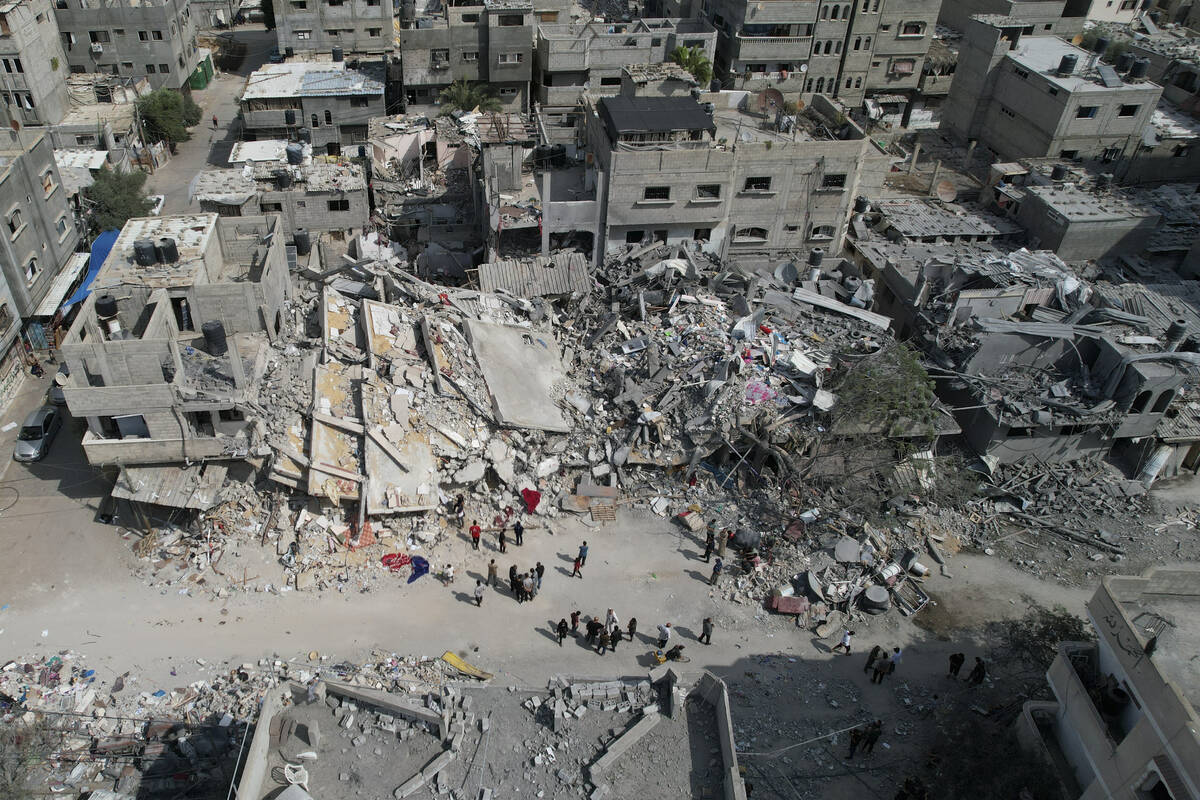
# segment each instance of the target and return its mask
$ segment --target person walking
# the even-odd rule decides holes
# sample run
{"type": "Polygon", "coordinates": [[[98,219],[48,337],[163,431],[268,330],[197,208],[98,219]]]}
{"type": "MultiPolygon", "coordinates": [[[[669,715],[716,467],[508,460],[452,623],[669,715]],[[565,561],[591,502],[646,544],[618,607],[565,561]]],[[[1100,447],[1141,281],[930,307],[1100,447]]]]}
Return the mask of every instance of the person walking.
{"type": "Polygon", "coordinates": [[[733,534],[731,530],[727,529],[722,531],[717,542],[717,553],[718,557],[723,559],[725,557],[727,546],[733,534]]]}
{"type": "Polygon", "coordinates": [[[893,652],[889,659],[887,670],[888,675],[894,673],[902,658],[902,650],[898,647],[894,647],[893,652]]]}
{"type": "Polygon", "coordinates": [[[628,637],[631,642],[635,641],[635,637],[637,626],[637,622],[636,618],[631,618],[628,623],[627,627],[628,637]]]}
{"type": "Polygon", "coordinates": [[[488,585],[494,588],[497,582],[497,577],[498,567],[494,559],[491,559],[488,565],[488,585]]]}
{"type": "Polygon", "coordinates": [[[529,600],[533,599],[534,593],[534,581],[532,577],[529,573],[526,573],[523,580],[523,591],[526,599],[529,600]]]}
{"type": "Polygon", "coordinates": [[[723,560],[719,555],[714,564],[711,577],[710,578],[710,585],[716,585],[723,570],[723,560]]]}
{"type": "Polygon", "coordinates": [[[474,596],[477,607],[481,607],[484,595],[485,589],[483,582],[481,580],[477,580],[476,586],[474,590],[474,596]]]}
{"type": "Polygon", "coordinates": [[[607,611],[605,619],[605,626],[610,629],[620,624],[619,620],[613,609],[610,607],[607,611]]]}
{"type": "Polygon", "coordinates": [[[965,661],[965,653],[954,653],[949,658],[949,670],[947,676],[957,679],[961,668],[965,661]]]}
{"type": "Polygon", "coordinates": [[[847,656],[851,655],[851,643],[854,632],[846,628],[843,632],[840,642],[829,650],[831,653],[843,647],[847,656]]]}
{"type": "Polygon", "coordinates": [[[515,544],[519,546],[523,545],[523,539],[524,527],[518,519],[513,526],[514,538],[515,544]]]}
{"type": "Polygon", "coordinates": [[[707,645],[711,645],[711,637],[714,625],[712,617],[705,617],[702,622],[702,633],[698,640],[707,645]]]}
{"type": "Polygon", "coordinates": [[[876,720],[868,726],[863,739],[862,750],[864,754],[869,754],[873,752],[873,748],[880,737],[882,732],[882,721],[876,720]]]}
{"type": "Polygon", "coordinates": [[[592,644],[595,642],[601,628],[603,627],[597,618],[593,617],[589,619],[586,625],[586,633],[585,640],[588,644],[592,644]]]}
{"type": "Polygon", "coordinates": [[[214,114],[212,117],[212,125],[215,130],[218,126],[218,119],[217,115],[214,114]]]}
{"type": "Polygon", "coordinates": [[[707,532],[704,552],[703,557],[705,563],[709,563],[712,554],[715,547],[715,536],[711,528],[707,532]]]}
{"type": "Polygon", "coordinates": [[[545,567],[542,562],[538,561],[535,568],[537,589],[540,591],[542,584],[543,577],[545,572],[545,567]]]}
{"type": "Polygon", "coordinates": [[[580,567],[585,566],[589,548],[586,539],[579,548],[577,558],[578,563],[580,567]]]}
{"type": "Polygon", "coordinates": [[[563,641],[568,632],[568,624],[565,618],[562,618],[558,623],[556,631],[560,648],[563,646],[563,641]]]}
{"type": "Polygon", "coordinates": [[[977,656],[973,668],[969,674],[967,680],[968,685],[974,687],[979,686],[983,681],[986,675],[986,666],[982,659],[977,656]]]}
{"type": "Polygon", "coordinates": [[[498,542],[499,550],[502,554],[506,552],[506,536],[504,528],[501,528],[498,535],[498,542]]]}
{"type": "Polygon", "coordinates": [[[846,757],[852,759],[854,756],[865,735],[864,726],[858,726],[850,730],[849,740],[850,746],[849,755],[846,757]]]}
{"type": "Polygon", "coordinates": [[[445,585],[453,584],[454,576],[454,567],[450,564],[446,564],[443,573],[443,580],[445,585]]]}
{"type": "Polygon", "coordinates": [[[871,677],[871,682],[877,684],[881,684],[884,676],[888,673],[890,664],[885,651],[874,663],[872,676],[871,677]]]}
{"type": "Polygon", "coordinates": [[[465,515],[465,499],[463,494],[457,495],[453,505],[452,510],[456,520],[458,528],[461,530],[463,526],[465,515]]]}
{"type": "Polygon", "coordinates": [[[879,657],[884,656],[886,652],[885,648],[878,645],[874,645],[870,652],[863,669],[864,674],[868,673],[874,663],[879,657]]]}
{"type": "Polygon", "coordinates": [[[582,579],[581,569],[582,565],[581,559],[577,556],[574,562],[573,570],[570,576],[571,577],[579,576],[582,579]]]}
{"type": "Polygon", "coordinates": [[[581,614],[581,610],[575,610],[570,615],[572,633],[576,636],[578,635],[578,630],[581,614]]]}
{"type": "Polygon", "coordinates": [[[469,533],[472,543],[472,549],[478,551],[480,547],[481,527],[479,526],[477,521],[473,521],[473,522],[469,529],[469,533]]]}
{"type": "Polygon", "coordinates": [[[509,573],[510,589],[515,598],[518,593],[518,582],[517,569],[515,565],[510,565],[509,573]]]}
{"type": "Polygon", "coordinates": [[[661,650],[665,648],[671,636],[672,630],[672,624],[668,622],[668,623],[658,625],[658,631],[659,637],[657,643],[657,649],[661,650]]]}
{"type": "Polygon", "coordinates": [[[611,641],[611,635],[607,628],[601,627],[598,637],[598,652],[600,655],[604,655],[610,647],[611,641]]]}
{"type": "Polygon", "coordinates": [[[622,640],[622,632],[620,626],[614,626],[611,631],[611,649],[614,653],[617,648],[617,644],[622,640]]]}

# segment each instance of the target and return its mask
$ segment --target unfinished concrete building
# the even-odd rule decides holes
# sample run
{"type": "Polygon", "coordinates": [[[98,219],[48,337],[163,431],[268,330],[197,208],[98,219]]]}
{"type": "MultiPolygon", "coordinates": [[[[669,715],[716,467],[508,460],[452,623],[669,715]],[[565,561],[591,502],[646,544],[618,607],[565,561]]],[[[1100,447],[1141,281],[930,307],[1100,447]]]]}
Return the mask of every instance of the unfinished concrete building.
{"type": "Polygon", "coordinates": [[[1118,192],[1066,184],[1044,186],[1027,186],[1023,191],[1023,199],[1018,203],[1015,218],[1028,231],[1031,246],[1051,249],[1069,263],[1139,253],[1147,246],[1161,218],[1155,211],[1145,208],[1118,192]]]}
{"type": "Polygon", "coordinates": [[[213,213],[132,219],[125,224],[60,350],[72,373],[64,392],[72,414],[89,425],[81,443],[90,464],[165,464],[246,458],[255,442],[255,385],[265,366],[268,340],[281,330],[283,302],[290,292],[284,237],[279,216],[222,218],[213,213]]]}
{"type": "Polygon", "coordinates": [[[57,0],[54,11],[70,71],[74,73],[102,72],[124,77],[145,77],[153,88],[179,89],[185,85],[203,59],[196,40],[196,25],[186,0],[57,0]]]}
{"type": "Polygon", "coordinates": [[[1025,36],[1025,21],[1008,17],[975,16],[968,23],[959,56],[955,79],[943,111],[943,128],[962,141],[978,142],[1006,159],[1044,156],[1108,163],[1135,153],[1162,91],[1133,68],[1124,79],[1113,68],[1098,62],[1098,57],[1053,36],[1025,36]]]}
{"type": "Polygon", "coordinates": [[[0,58],[4,71],[3,95],[9,117],[23,125],[43,125],[57,123],[66,113],[70,105],[65,80],[67,62],[54,20],[51,0],[21,0],[5,4],[0,10],[0,58]]]}
{"type": "Polygon", "coordinates": [[[688,242],[725,257],[772,258],[816,249],[839,251],[853,197],[861,193],[874,194],[889,160],[877,154],[859,128],[844,119],[839,108],[819,95],[805,111],[793,116],[738,92],[703,94],[699,102],[689,96],[663,97],[627,95],[599,98],[585,97],[587,147],[598,176],[597,209],[602,230],[599,249],[605,252],[652,241],[688,242]]]}
{"type": "Polygon", "coordinates": [[[282,0],[275,5],[276,33],[280,53],[332,53],[336,47],[346,54],[381,56],[390,53],[393,47],[393,3],[382,0],[282,0]]]}
{"type": "Polygon", "coordinates": [[[533,6],[526,0],[466,0],[446,4],[438,0],[421,0],[421,4],[406,1],[402,7],[398,40],[402,56],[402,82],[407,110],[437,105],[440,91],[456,80],[488,83],[506,110],[528,111],[533,55],[534,21],[533,6]]]}
{"type": "Polygon", "coordinates": [[[584,91],[596,96],[620,93],[624,67],[635,64],[659,64],[665,62],[676,47],[697,48],[711,61],[715,54],[717,31],[704,19],[639,19],[627,23],[589,22],[562,24],[539,24],[537,31],[535,90],[537,102],[544,106],[575,106],[584,91]]]}
{"type": "Polygon", "coordinates": [[[705,14],[720,34],[715,66],[725,88],[752,91],[777,90],[790,99],[801,98],[807,102],[812,94],[827,94],[855,107],[874,94],[910,96],[917,86],[942,0],[843,2],[830,3],[795,0],[765,4],[742,0],[720,0],[708,6],[705,14]]]}
{"type": "Polygon", "coordinates": [[[1197,612],[1200,608],[1200,567],[1191,564],[1152,567],[1140,576],[1105,576],[1085,608],[1097,639],[1092,642],[1062,642],[1046,675],[1054,700],[1026,702],[1016,727],[1023,746],[1067,774],[1061,774],[1072,795],[1088,800],[1138,800],[1142,798],[1190,798],[1200,795],[1200,671],[1194,656],[1200,640],[1197,612]]]}
{"type": "Polygon", "coordinates": [[[345,232],[363,227],[368,222],[369,210],[365,172],[361,166],[344,160],[331,160],[327,157],[314,158],[309,147],[276,140],[237,143],[229,160],[238,167],[233,168],[201,171],[193,180],[189,193],[203,211],[226,217],[256,216],[277,213],[283,216],[284,230],[335,231],[345,232]]]}
{"type": "Polygon", "coordinates": [[[248,139],[283,139],[311,143],[315,150],[338,156],[342,148],[366,143],[369,119],[384,114],[384,78],[382,65],[359,63],[355,68],[344,60],[306,61],[268,65],[250,75],[239,102],[248,139]]]}

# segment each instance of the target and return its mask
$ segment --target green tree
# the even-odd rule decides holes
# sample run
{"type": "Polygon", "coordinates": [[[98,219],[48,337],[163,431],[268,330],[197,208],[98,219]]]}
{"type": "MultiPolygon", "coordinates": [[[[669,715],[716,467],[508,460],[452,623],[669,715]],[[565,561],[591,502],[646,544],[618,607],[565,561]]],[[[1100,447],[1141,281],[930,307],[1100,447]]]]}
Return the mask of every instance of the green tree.
{"type": "Polygon", "coordinates": [[[853,364],[830,388],[838,397],[834,413],[837,421],[878,429],[886,436],[932,435],[938,412],[933,406],[935,398],[933,383],[915,351],[905,343],[893,343],[853,364]]]}
{"type": "Polygon", "coordinates": [[[100,171],[92,185],[84,190],[84,197],[90,205],[89,229],[94,234],[105,230],[120,229],[128,219],[147,215],[154,204],[145,197],[144,188],[148,174],[140,171],[120,173],[105,169],[100,171]]]}
{"type": "Polygon", "coordinates": [[[491,87],[478,83],[472,84],[463,78],[454,82],[440,92],[439,97],[443,115],[456,111],[469,112],[477,108],[484,112],[492,112],[501,110],[502,106],[491,87]]]}
{"type": "Polygon", "coordinates": [[[712,64],[704,54],[703,50],[698,46],[688,47],[678,46],[670,53],[670,60],[687,70],[705,89],[712,77],[712,64]]]}
{"type": "Polygon", "coordinates": [[[276,27],[275,13],[273,0],[262,0],[262,5],[263,21],[267,30],[274,30],[276,27]]]}
{"type": "Polygon", "coordinates": [[[142,120],[146,135],[153,141],[165,141],[169,143],[185,142],[191,138],[187,128],[195,125],[199,122],[202,112],[197,104],[177,91],[161,88],[144,96],[137,101],[136,109],[142,120]]]}

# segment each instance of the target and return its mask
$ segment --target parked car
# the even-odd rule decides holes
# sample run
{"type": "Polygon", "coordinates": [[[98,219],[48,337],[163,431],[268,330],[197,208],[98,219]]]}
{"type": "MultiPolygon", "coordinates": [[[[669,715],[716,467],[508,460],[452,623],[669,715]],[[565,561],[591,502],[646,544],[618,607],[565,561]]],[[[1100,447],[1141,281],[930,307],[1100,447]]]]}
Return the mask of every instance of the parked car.
{"type": "Polygon", "coordinates": [[[44,406],[28,414],[20,430],[14,453],[14,460],[21,462],[30,462],[40,460],[48,454],[51,445],[62,424],[62,417],[58,409],[51,406],[44,406]]]}
{"type": "Polygon", "coordinates": [[[66,405],[65,395],[63,388],[69,379],[70,371],[68,366],[64,362],[58,369],[48,392],[48,399],[51,404],[58,406],[62,406],[66,405]]]}

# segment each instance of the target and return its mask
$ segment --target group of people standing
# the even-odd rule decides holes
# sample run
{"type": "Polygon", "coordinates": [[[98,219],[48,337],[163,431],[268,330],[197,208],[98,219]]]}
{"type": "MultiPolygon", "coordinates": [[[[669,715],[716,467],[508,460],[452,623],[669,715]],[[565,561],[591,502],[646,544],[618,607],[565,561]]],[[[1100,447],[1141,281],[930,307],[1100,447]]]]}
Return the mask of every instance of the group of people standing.
{"type": "MultiPolygon", "coordinates": [[[[613,609],[609,608],[602,622],[597,614],[589,617],[585,623],[585,641],[596,649],[601,656],[610,650],[614,651],[624,637],[633,642],[637,627],[637,618],[631,618],[628,623],[627,634],[623,634],[619,618],[613,609]]],[[[566,618],[561,618],[555,628],[560,648],[569,632],[578,638],[580,621],[583,615],[581,610],[576,610],[571,613],[569,626],[566,618]]]]}

